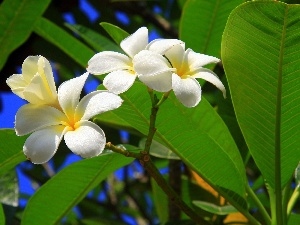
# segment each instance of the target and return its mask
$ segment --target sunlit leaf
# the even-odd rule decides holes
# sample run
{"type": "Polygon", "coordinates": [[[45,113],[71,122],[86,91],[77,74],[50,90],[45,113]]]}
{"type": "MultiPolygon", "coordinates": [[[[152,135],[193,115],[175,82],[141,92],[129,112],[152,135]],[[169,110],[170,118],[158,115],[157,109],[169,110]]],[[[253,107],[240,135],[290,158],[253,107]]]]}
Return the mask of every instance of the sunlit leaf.
{"type": "Polygon", "coordinates": [[[84,68],[86,68],[88,60],[94,55],[94,52],[88,47],[74,37],[58,26],[49,20],[45,18],[40,18],[35,25],[34,30],[38,35],[45,39],[59,48],[72,58],[75,61],[84,68]]]}
{"type": "Polygon", "coordinates": [[[92,189],[103,180],[111,173],[117,169],[122,167],[132,162],[134,158],[129,158],[119,154],[113,153],[106,153],[96,157],[82,160],[65,168],[53,177],[37,191],[29,201],[23,215],[21,224],[26,225],[55,224],[59,223],[64,216],[92,189]]]}
{"type": "Polygon", "coordinates": [[[181,18],[180,23],[180,39],[184,41],[188,47],[193,49],[194,51],[218,57],[220,56],[221,43],[221,39],[224,28],[228,17],[231,11],[240,4],[244,2],[244,0],[208,0],[188,0],[185,4],[183,9],[181,18]]]}
{"type": "Polygon", "coordinates": [[[11,169],[21,162],[26,160],[26,158],[22,150],[23,149],[23,145],[27,137],[28,136],[24,136],[20,137],[16,135],[14,130],[12,129],[0,129],[0,140],[0,175],[4,174],[11,169]]]}
{"type": "Polygon", "coordinates": [[[231,213],[238,212],[232,205],[228,205],[220,206],[213,204],[209,202],[199,201],[193,201],[193,204],[198,207],[208,212],[218,215],[227,215],[231,213]]]}
{"type": "Polygon", "coordinates": [[[300,158],[299,138],[300,134],[300,99],[299,95],[300,83],[299,71],[300,67],[300,37],[299,22],[300,5],[289,5],[276,1],[252,1],[242,5],[234,10],[230,16],[224,32],[222,43],[222,58],[231,91],[233,103],[238,121],[250,151],[256,163],[263,175],[273,189],[275,185],[275,176],[281,174],[281,184],[282,188],[290,180],[300,158]]]}
{"type": "Polygon", "coordinates": [[[112,24],[105,22],[100,23],[100,24],[106,31],[117,44],[119,45],[122,40],[129,36],[129,34],[127,32],[120,28],[112,24]]]}
{"type": "Polygon", "coordinates": [[[91,29],[82,25],[75,24],[75,25],[70,24],[66,24],[64,25],[77,34],[85,41],[95,50],[99,52],[102,51],[115,51],[120,52],[123,50],[113,42],[107,38],[91,29]]]}
{"type": "Polygon", "coordinates": [[[0,58],[0,69],[3,67],[10,53],[24,43],[31,33],[33,28],[34,24],[44,12],[51,1],[49,0],[38,1],[32,0],[5,0],[0,6],[0,47],[1,51],[0,58]]]}

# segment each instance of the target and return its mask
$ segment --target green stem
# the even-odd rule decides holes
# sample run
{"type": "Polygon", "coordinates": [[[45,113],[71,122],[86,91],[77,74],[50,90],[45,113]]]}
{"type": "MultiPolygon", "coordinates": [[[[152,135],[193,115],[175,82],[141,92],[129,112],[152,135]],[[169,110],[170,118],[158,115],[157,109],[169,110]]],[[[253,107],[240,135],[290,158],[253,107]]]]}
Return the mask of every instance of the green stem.
{"type": "Polygon", "coordinates": [[[300,193],[300,187],[298,184],[294,191],[288,203],[287,210],[287,217],[289,217],[294,206],[296,202],[299,197],[300,193]]]}
{"type": "Polygon", "coordinates": [[[248,194],[248,195],[255,203],[258,208],[258,209],[267,225],[271,225],[271,218],[270,216],[263,205],[249,185],[246,185],[246,190],[248,194]]]}
{"type": "Polygon", "coordinates": [[[158,113],[159,107],[168,97],[170,93],[170,91],[163,94],[162,98],[159,100],[155,97],[157,96],[153,94],[153,90],[148,88],[148,92],[150,96],[152,104],[151,112],[150,117],[150,121],[149,128],[144,150],[145,151],[148,153],[149,153],[153,138],[156,131],[155,125],[157,113],[158,113]]]}
{"type": "Polygon", "coordinates": [[[107,144],[106,142],[105,148],[108,149],[112,150],[112,151],[123,155],[127,157],[131,157],[136,159],[140,159],[141,158],[141,154],[140,153],[136,153],[130,152],[123,148],[119,147],[118,147],[114,145],[110,142],[108,142],[107,144]]]}
{"type": "Polygon", "coordinates": [[[149,154],[145,151],[141,151],[140,153],[136,153],[130,152],[126,150],[123,148],[115,146],[109,142],[108,142],[105,147],[106,149],[110,149],[114,152],[121,154],[127,157],[131,157],[135,158],[139,160],[141,164],[149,174],[157,183],[167,195],[170,200],[171,201],[175,204],[187,215],[198,224],[205,225],[210,225],[210,223],[209,222],[205,220],[190,208],[170,186],[160,173],[151,160],[151,158],[149,154]]]}
{"type": "Polygon", "coordinates": [[[159,101],[155,106],[155,107],[159,107],[168,97],[171,91],[164,93],[162,97],[159,101]]]}

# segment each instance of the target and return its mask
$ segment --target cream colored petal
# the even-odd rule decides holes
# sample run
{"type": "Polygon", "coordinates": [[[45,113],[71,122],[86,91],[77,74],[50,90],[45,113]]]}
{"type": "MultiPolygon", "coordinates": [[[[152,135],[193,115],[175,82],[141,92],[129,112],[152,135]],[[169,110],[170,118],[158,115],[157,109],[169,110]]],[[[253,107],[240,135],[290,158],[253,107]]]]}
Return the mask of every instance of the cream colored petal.
{"type": "Polygon", "coordinates": [[[42,56],[28,56],[24,61],[22,65],[22,74],[24,78],[24,79],[28,84],[34,76],[38,73],[38,64],[39,58],[42,56]]]}
{"type": "Polygon", "coordinates": [[[166,52],[165,55],[171,63],[173,67],[177,69],[178,70],[180,70],[182,66],[186,66],[181,64],[183,64],[183,62],[185,53],[185,49],[183,45],[175,45],[166,52]]]}
{"type": "Polygon", "coordinates": [[[205,65],[213,63],[217,63],[221,60],[215,57],[206,55],[194,52],[192,49],[187,49],[185,55],[185,59],[188,64],[190,68],[190,71],[193,71],[202,67],[205,65]]]}
{"type": "Polygon", "coordinates": [[[87,95],[82,98],[76,109],[76,115],[78,116],[78,120],[87,120],[98,114],[115,109],[121,106],[121,105],[123,101],[119,96],[114,94],[107,91],[94,91],[87,95]]]}
{"type": "Polygon", "coordinates": [[[33,78],[26,88],[25,88],[23,92],[24,98],[25,99],[29,102],[33,104],[41,104],[54,105],[57,101],[57,94],[55,90],[55,92],[51,92],[49,87],[47,83],[45,83],[43,78],[37,74],[33,78]]]}
{"type": "Polygon", "coordinates": [[[15,123],[15,128],[17,135],[21,136],[49,126],[62,124],[61,123],[61,121],[65,121],[66,119],[65,115],[60,111],[55,108],[49,106],[43,105],[26,104],[19,109],[16,114],[15,123]]]}
{"type": "Polygon", "coordinates": [[[175,39],[155,39],[148,44],[146,48],[148,50],[153,51],[159,54],[164,55],[166,51],[167,51],[176,45],[180,45],[184,48],[183,49],[185,48],[185,44],[181,40],[175,39]]]}
{"type": "Polygon", "coordinates": [[[53,156],[57,150],[58,147],[62,139],[64,132],[64,126],[58,126],[53,126],[45,128],[46,129],[39,130],[31,134],[27,139],[23,147],[23,151],[26,156],[32,163],[37,164],[41,164],[46,162],[50,160],[53,156]]]}
{"type": "Polygon", "coordinates": [[[24,88],[27,84],[22,75],[20,74],[13,74],[13,75],[8,78],[7,78],[6,82],[9,87],[11,88],[12,92],[19,96],[20,97],[24,99],[24,97],[23,92],[24,88]]]}
{"type": "Polygon", "coordinates": [[[126,70],[131,69],[131,59],[127,56],[123,54],[117,52],[109,51],[104,51],[94,55],[88,62],[88,64],[87,71],[90,73],[95,75],[99,75],[107,73],[118,70],[126,70]]]}
{"type": "Polygon", "coordinates": [[[145,27],[141,27],[134,33],[128,37],[123,40],[120,44],[121,48],[123,49],[126,54],[132,58],[139,52],[145,49],[148,43],[148,29],[145,27]]]}
{"type": "Polygon", "coordinates": [[[125,71],[115,71],[110,73],[105,77],[103,81],[103,85],[111,92],[118,94],[122,93],[128,90],[133,84],[136,78],[136,74],[134,74],[130,72],[123,70],[125,71]]]}
{"type": "Polygon", "coordinates": [[[197,105],[200,102],[201,98],[201,89],[200,85],[197,81],[196,79],[192,78],[181,79],[177,74],[173,74],[172,77],[172,85],[175,95],[182,104],[187,107],[193,107],[197,105]]]}
{"type": "Polygon", "coordinates": [[[80,126],[74,131],[68,131],[65,135],[64,137],[66,144],[71,151],[76,154],[79,155],[84,158],[88,158],[96,156],[100,154],[103,150],[105,146],[106,142],[106,138],[104,133],[102,129],[95,124],[89,121],[82,121],[76,125],[80,126]]]}
{"type": "Polygon", "coordinates": [[[86,80],[88,77],[88,73],[84,73],[84,74],[78,77],[76,77],[67,81],[63,82],[58,89],[58,99],[61,107],[69,119],[70,118],[72,121],[75,111],[75,110],[79,102],[80,96],[82,90],[86,80]]]}
{"type": "Polygon", "coordinates": [[[157,53],[148,50],[144,50],[139,53],[133,58],[133,65],[134,71],[138,74],[139,78],[141,76],[152,76],[157,74],[161,74],[170,71],[174,71],[174,70],[170,65],[167,59],[165,58],[161,55],[157,53]]]}
{"type": "Polygon", "coordinates": [[[48,93],[49,91],[49,96],[55,96],[56,98],[56,86],[54,80],[53,71],[52,73],[52,68],[49,61],[44,57],[41,56],[38,61],[38,72],[41,77],[42,77],[45,88],[48,93]]]}
{"type": "Polygon", "coordinates": [[[200,68],[202,69],[198,70],[196,74],[195,74],[191,76],[195,78],[200,78],[205,80],[211,83],[217,87],[218,89],[222,91],[224,99],[225,97],[226,99],[226,91],[225,87],[217,75],[210,70],[205,68],[200,68]]]}

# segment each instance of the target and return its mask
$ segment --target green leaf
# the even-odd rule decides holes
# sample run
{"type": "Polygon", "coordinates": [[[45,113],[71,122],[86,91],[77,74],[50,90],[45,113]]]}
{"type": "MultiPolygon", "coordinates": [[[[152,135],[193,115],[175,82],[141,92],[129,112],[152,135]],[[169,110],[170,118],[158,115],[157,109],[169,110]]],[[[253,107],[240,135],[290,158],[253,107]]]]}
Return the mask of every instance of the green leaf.
{"type": "Polygon", "coordinates": [[[0,202],[4,204],[16,207],[18,206],[19,194],[19,189],[18,182],[17,178],[16,171],[13,169],[4,174],[0,177],[0,202]]]}
{"type": "Polygon", "coordinates": [[[230,88],[237,118],[249,149],[257,165],[270,186],[274,189],[276,176],[280,178],[281,172],[281,187],[285,186],[291,178],[300,158],[299,138],[300,134],[300,100],[299,96],[300,82],[299,72],[300,58],[300,38],[299,21],[300,5],[289,5],[276,1],[252,1],[244,4],[234,10],[230,16],[223,35],[222,46],[222,58],[230,88]]]}
{"type": "Polygon", "coordinates": [[[31,0],[5,0],[0,6],[0,47],[1,51],[0,58],[0,70],[4,65],[10,53],[23,44],[30,35],[32,31],[34,24],[43,13],[46,9],[50,2],[50,0],[39,1],[31,0]]]}
{"type": "Polygon", "coordinates": [[[152,177],[151,179],[151,185],[153,193],[153,200],[155,205],[155,209],[157,213],[159,220],[161,224],[165,224],[168,220],[169,215],[168,214],[168,198],[166,195],[158,185],[154,179],[152,177]]]}
{"type": "Polygon", "coordinates": [[[85,41],[95,50],[99,52],[102,51],[113,51],[122,52],[122,49],[110,40],[102,35],[84,26],[76,24],[75,25],[67,24],[66,24],[64,25],[77,34],[85,41]]]}
{"type": "Polygon", "coordinates": [[[106,153],[94,158],[82,160],[65,168],[53,177],[36,192],[29,201],[23,215],[21,224],[26,225],[37,225],[58,224],[65,215],[79,202],[86,196],[86,194],[108,176],[112,172],[132,162],[134,158],[128,158],[116,153],[106,153]]]}
{"type": "Polygon", "coordinates": [[[291,214],[288,221],[288,225],[291,225],[300,224],[300,215],[298,214],[291,214]]]}
{"type": "MultiPolygon", "coordinates": [[[[222,120],[216,112],[204,98],[196,108],[186,108],[180,104],[173,94],[172,94],[166,102],[161,106],[156,123],[156,131],[155,140],[164,145],[178,155],[185,163],[219,191],[222,195],[226,196],[229,200],[245,208],[246,204],[244,200],[245,194],[244,185],[246,181],[245,176],[245,172],[242,160],[234,141],[228,129],[222,120]]],[[[138,131],[145,135],[148,133],[149,121],[149,114],[151,107],[150,99],[147,95],[147,90],[145,86],[140,83],[136,82],[129,90],[121,95],[124,102],[122,106],[116,110],[110,112],[105,116],[114,115],[118,115],[114,117],[125,121],[138,131]]],[[[101,120],[101,114],[96,119],[101,120]]]]}
{"type": "MultiPolygon", "coordinates": [[[[150,150],[150,152],[149,150],[150,155],[160,158],[169,159],[180,159],[176,154],[169,149],[165,147],[165,146],[154,140],[153,141],[151,145],[150,150]]],[[[144,148],[146,140],[146,138],[144,138],[139,142],[139,146],[142,150],[144,148]]]]}
{"type": "Polygon", "coordinates": [[[208,202],[200,201],[193,201],[193,204],[198,207],[208,212],[218,215],[229,215],[227,214],[238,212],[236,208],[231,205],[229,205],[219,206],[208,202]]]}
{"type": "Polygon", "coordinates": [[[192,48],[194,51],[218,57],[220,56],[221,43],[221,39],[224,28],[228,17],[231,11],[240,4],[244,2],[244,0],[208,0],[188,0],[185,4],[183,9],[181,18],[180,23],[180,39],[184,41],[187,47],[192,48]]]}
{"type": "Polygon", "coordinates": [[[117,44],[119,45],[121,41],[125,39],[125,38],[129,36],[129,34],[127,32],[120,28],[112,24],[105,22],[100,23],[100,24],[106,31],[117,44]]]}
{"type": "Polygon", "coordinates": [[[75,61],[84,68],[86,68],[88,60],[94,55],[94,52],[88,47],[82,43],[74,37],[58,26],[45,18],[40,18],[35,25],[34,30],[38,35],[45,39],[59,48],[72,58],[75,61]]]}
{"type": "Polygon", "coordinates": [[[4,174],[8,171],[13,168],[18,164],[26,160],[26,158],[22,150],[27,136],[24,136],[20,137],[16,135],[14,130],[12,129],[0,129],[0,140],[0,175],[4,174]]]}
{"type": "Polygon", "coordinates": [[[5,224],[5,216],[3,210],[2,204],[0,204],[0,224],[5,224]]]}

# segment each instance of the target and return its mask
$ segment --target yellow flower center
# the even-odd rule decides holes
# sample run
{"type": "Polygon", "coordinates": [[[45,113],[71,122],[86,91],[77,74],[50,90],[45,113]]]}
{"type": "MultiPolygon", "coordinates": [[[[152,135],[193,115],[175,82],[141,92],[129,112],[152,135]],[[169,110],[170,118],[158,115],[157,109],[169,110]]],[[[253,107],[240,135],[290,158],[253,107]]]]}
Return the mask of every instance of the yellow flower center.
{"type": "Polygon", "coordinates": [[[62,121],[61,120],[61,124],[67,127],[68,129],[68,131],[74,131],[79,127],[78,122],[80,120],[78,120],[74,118],[69,118],[69,119],[62,121]]]}
{"type": "Polygon", "coordinates": [[[182,63],[180,68],[176,68],[177,71],[175,72],[183,79],[187,78],[189,75],[189,71],[190,73],[189,69],[189,65],[186,63],[182,63]]]}

